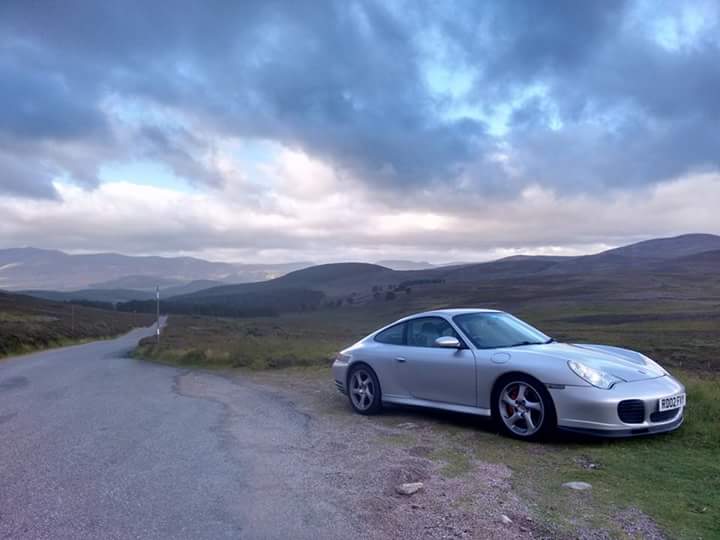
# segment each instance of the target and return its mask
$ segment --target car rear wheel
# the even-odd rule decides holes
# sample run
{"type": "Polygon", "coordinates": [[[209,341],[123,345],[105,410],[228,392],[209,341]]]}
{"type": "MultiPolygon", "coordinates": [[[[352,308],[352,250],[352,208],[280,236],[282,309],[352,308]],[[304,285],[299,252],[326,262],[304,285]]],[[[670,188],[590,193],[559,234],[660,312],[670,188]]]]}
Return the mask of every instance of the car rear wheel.
{"type": "Polygon", "coordinates": [[[382,406],[380,385],[376,376],[372,369],[364,365],[360,365],[352,370],[348,378],[348,394],[351,405],[357,413],[365,415],[374,414],[380,411],[382,406]]]}
{"type": "Polygon", "coordinates": [[[497,384],[493,399],[493,414],[501,429],[506,435],[525,440],[536,440],[546,435],[555,428],[556,422],[555,412],[551,397],[543,385],[530,377],[519,375],[504,378],[497,384]]]}

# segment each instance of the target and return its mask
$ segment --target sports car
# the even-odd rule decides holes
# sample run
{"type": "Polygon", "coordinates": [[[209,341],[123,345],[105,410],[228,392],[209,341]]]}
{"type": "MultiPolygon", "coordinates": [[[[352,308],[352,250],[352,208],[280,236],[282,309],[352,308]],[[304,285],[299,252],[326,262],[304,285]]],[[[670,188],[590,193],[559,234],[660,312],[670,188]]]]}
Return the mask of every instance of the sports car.
{"type": "Polygon", "coordinates": [[[416,314],[399,320],[374,332],[336,355],[332,368],[337,390],[347,395],[354,411],[365,415],[379,412],[384,404],[428,407],[492,417],[505,434],[521,439],[537,439],[556,429],[612,437],[636,436],[671,431],[682,425],[686,399],[685,387],[657,363],[641,353],[613,346],[559,342],[510,314],[490,309],[445,309],[416,314]]]}

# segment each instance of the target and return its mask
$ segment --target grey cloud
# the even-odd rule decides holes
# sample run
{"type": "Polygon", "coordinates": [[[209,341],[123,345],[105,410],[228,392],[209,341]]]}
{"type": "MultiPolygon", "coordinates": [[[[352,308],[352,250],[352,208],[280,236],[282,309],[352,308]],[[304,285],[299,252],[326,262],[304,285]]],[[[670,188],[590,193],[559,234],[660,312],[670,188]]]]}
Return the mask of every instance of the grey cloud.
{"type": "Polygon", "coordinates": [[[214,186],[220,186],[223,182],[221,173],[213,166],[203,164],[201,158],[204,154],[212,157],[214,150],[208,142],[198,138],[183,128],[161,128],[157,126],[143,126],[137,135],[136,143],[145,148],[143,152],[147,158],[163,161],[168,164],[174,173],[181,177],[202,182],[214,186]]]}
{"type": "MultiPolygon", "coordinates": [[[[68,172],[90,186],[96,184],[97,157],[82,168],[75,157],[96,149],[104,159],[140,155],[163,161],[179,175],[211,185],[221,185],[222,177],[200,157],[213,151],[212,137],[226,135],[274,140],[316,155],[384,192],[403,193],[408,205],[415,201],[407,187],[453,190],[467,196],[509,197],[528,184],[539,181],[558,190],[598,191],[610,186],[644,186],[696,168],[720,168],[718,43],[710,31],[688,49],[665,50],[651,40],[646,21],[636,20],[637,3],[614,1],[583,3],[572,1],[475,3],[298,2],[92,2],[46,3],[8,0],[0,8],[0,70],[12,80],[0,93],[7,106],[0,114],[0,141],[25,138],[36,154],[32,162],[68,172]],[[516,105],[506,136],[492,136],[483,120],[443,116],[446,105],[430,92],[423,72],[419,30],[435,30],[441,43],[451,44],[460,56],[449,59],[449,69],[470,65],[478,75],[475,86],[461,104],[491,112],[522,96],[528,88],[543,88],[545,94],[516,105]],[[202,128],[203,135],[149,121],[139,129],[136,142],[115,136],[100,104],[108,95],[175,110],[202,128]],[[491,158],[500,151],[508,152],[521,176],[510,174],[491,158]],[[37,142],[50,139],[73,146],[70,154],[37,142]]],[[[34,187],[26,186],[26,195],[47,194],[47,175],[38,173],[34,187]]],[[[0,191],[18,191],[17,181],[2,181],[0,191]]]]}
{"type": "Polygon", "coordinates": [[[37,198],[48,198],[53,199],[57,198],[57,194],[51,182],[52,178],[51,171],[44,171],[35,164],[27,161],[15,155],[0,150],[0,194],[4,193],[9,195],[37,198]]]}

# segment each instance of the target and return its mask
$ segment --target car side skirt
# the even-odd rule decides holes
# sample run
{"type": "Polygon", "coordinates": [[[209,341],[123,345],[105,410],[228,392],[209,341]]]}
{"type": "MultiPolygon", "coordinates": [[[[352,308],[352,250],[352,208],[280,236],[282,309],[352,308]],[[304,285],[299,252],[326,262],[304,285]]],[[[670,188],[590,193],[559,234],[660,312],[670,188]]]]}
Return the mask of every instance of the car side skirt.
{"type": "Polygon", "coordinates": [[[425,400],[398,396],[383,395],[383,403],[388,403],[400,405],[438,409],[481,416],[491,416],[491,410],[487,409],[470,406],[425,400]]]}

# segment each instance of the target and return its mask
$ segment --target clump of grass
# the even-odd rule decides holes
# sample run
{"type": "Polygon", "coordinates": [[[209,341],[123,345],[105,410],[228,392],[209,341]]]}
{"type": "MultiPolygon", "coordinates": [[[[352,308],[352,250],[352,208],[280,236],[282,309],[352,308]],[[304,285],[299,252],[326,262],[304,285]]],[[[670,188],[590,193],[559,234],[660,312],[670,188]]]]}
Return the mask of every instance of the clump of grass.
{"type": "Polygon", "coordinates": [[[445,477],[452,478],[460,476],[465,474],[472,470],[472,460],[467,452],[451,447],[444,447],[433,451],[430,455],[431,460],[443,462],[443,466],[441,472],[445,477]]]}

